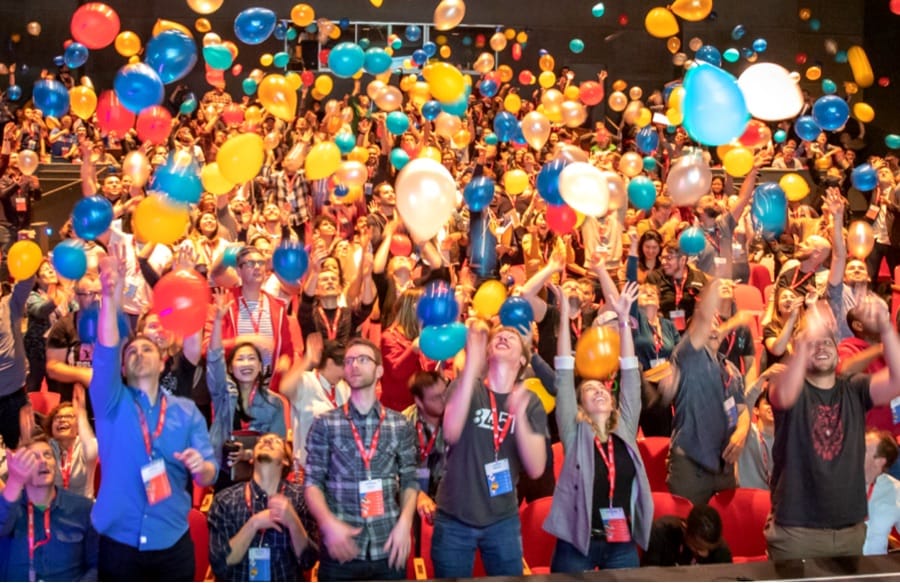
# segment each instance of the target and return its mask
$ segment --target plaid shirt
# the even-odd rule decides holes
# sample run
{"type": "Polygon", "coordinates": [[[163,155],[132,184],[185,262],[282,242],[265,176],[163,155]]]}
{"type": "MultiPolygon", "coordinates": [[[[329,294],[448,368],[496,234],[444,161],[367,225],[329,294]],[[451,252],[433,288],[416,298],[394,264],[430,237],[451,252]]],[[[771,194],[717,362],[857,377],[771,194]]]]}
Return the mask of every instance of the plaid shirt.
{"type": "MultiPolygon", "coordinates": [[[[343,407],[327,412],[315,419],[308,434],[305,485],[317,487],[323,491],[330,511],[340,520],[354,527],[364,527],[355,540],[360,550],[357,559],[374,561],[389,558],[383,547],[400,514],[400,497],[403,489],[419,490],[415,474],[416,462],[416,447],[413,429],[401,414],[386,408],[376,453],[371,461],[370,473],[366,470],[343,407]],[[385,512],[382,516],[364,519],[361,513],[359,482],[370,479],[381,479],[382,484],[385,512]]],[[[368,448],[379,421],[383,405],[377,402],[366,415],[361,415],[350,402],[349,407],[350,415],[359,432],[364,447],[368,448]]]]}
{"type": "MultiPolygon", "coordinates": [[[[216,495],[208,516],[210,540],[209,556],[211,566],[218,581],[250,581],[249,552],[237,565],[227,566],[226,559],[232,550],[229,542],[253,515],[268,508],[268,495],[252,480],[230,486],[216,495]],[[247,506],[245,488],[250,483],[252,511],[247,506]]],[[[306,506],[302,490],[299,486],[282,480],[279,489],[291,502],[310,538],[310,542],[299,560],[295,557],[289,531],[286,527],[280,533],[273,529],[267,529],[261,538],[258,532],[254,537],[251,547],[263,546],[271,549],[271,581],[296,581],[303,580],[301,571],[311,568],[317,559],[316,544],[318,529],[306,506]]]]}
{"type": "Polygon", "coordinates": [[[287,203],[291,210],[290,216],[291,226],[297,226],[302,225],[310,220],[309,206],[307,202],[309,195],[309,186],[302,171],[289,178],[284,170],[273,170],[271,166],[265,165],[262,170],[260,177],[260,185],[265,189],[264,196],[267,202],[272,201],[281,208],[287,203]]]}

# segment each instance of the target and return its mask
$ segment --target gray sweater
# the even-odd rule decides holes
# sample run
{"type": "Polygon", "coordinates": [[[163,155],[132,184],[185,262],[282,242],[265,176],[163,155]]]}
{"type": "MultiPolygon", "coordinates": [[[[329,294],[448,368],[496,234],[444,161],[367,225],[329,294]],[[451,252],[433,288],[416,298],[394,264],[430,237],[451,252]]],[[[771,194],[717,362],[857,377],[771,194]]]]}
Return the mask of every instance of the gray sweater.
{"type": "Polygon", "coordinates": [[[34,277],[16,283],[11,294],[0,299],[0,397],[8,396],[24,386],[28,369],[23,340],[22,323],[25,312],[25,305],[34,284],[34,277]]]}

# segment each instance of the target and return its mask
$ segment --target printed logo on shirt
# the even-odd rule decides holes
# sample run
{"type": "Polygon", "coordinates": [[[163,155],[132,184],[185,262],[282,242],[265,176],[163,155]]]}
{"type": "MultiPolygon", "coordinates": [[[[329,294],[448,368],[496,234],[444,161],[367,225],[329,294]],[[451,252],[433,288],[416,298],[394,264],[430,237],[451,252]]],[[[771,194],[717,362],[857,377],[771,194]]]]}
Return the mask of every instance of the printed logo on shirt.
{"type": "MultiPolygon", "coordinates": [[[[489,408],[482,408],[475,411],[473,422],[476,427],[488,430],[489,431],[493,431],[493,425],[491,409],[489,408]]],[[[515,416],[505,411],[499,411],[499,421],[498,425],[502,428],[506,423],[508,418],[512,417],[512,424],[508,433],[511,435],[515,433],[515,416]]]]}
{"type": "Polygon", "coordinates": [[[833,405],[819,405],[813,409],[812,438],[814,448],[818,456],[827,462],[832,460],[841,452],[844,436],[844,430],[841,415],[840,403],[833,405]]]}

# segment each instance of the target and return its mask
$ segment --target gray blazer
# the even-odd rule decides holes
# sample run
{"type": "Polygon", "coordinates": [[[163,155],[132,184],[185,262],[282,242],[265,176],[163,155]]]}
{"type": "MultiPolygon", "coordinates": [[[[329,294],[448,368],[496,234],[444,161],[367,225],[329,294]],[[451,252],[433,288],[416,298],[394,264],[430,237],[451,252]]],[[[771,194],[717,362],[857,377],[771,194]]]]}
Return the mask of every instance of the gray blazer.
{"type": "MultiPolygon", "coordinates": [[[[556,385],[557,389],[556,416],[560,434],[566,455],[563,467],[557,483],[550,513],[543,526],[545,531],[573,545],[586,556],[589,552],[591,533],[591,515],[595,473],[594,462],[594,434],[590,423],[576,421],[577,409],[574,382],[574,360],[570,357],[556,357],[556,385]]],[[[632,539],[643,549],[647,549],[653,518],[654,504],[646,472],[636,441],[641,404],[641,388],[640,373],[637,367],[621,370],[618,410],[619,417],[617,426],[613,432],[626,444],[635,467],[636,476],[633,484],[630,510],[632,539]]]]}

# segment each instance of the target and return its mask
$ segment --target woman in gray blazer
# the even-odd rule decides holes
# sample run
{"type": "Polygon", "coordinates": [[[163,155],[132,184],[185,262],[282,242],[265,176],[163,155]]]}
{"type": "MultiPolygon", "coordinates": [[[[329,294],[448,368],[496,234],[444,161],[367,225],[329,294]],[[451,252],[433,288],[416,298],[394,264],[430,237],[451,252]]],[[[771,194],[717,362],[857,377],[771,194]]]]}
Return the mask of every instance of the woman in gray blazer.
{"type": "Polygon", "coordinates": [[[618,404],[615,398],[614,379],[584,379],[576,390],[566,301],[562,302],[557,356],[555,360],[557,397],[556,416],[565,453],[565,461],[555,490],[552,508],[543,528],[558,539],[551,566],[552,572],[572,572],[608,568],[639,567],[637,545],[647,548],[653,516],[653,502],[650,487],[636,441],[641,404],[641,381],[630,326],[629,311],[638,294],[638,284],[629,282],[620,295],[610,280],[604,287],[608,301],[618,318],[620,342],[620,365],[618,404]]]}

